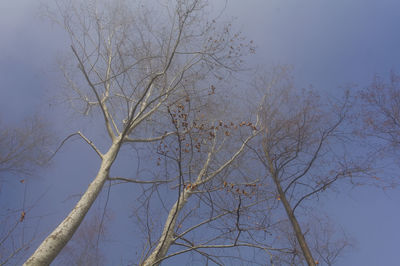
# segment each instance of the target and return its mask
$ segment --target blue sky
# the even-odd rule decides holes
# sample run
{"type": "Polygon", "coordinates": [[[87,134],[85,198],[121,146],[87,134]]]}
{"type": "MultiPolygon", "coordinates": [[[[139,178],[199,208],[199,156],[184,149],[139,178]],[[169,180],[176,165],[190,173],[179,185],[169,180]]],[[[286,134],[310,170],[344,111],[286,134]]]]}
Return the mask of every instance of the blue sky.
{"type": "MultiPolygon", "coordinates": [[[[400,2],[391,0],[376,1],[370,0],[345,0],[331,1],[309,0],[304,1],[276,0],[267,1],[261,0],[251,0],[247,1],[232,1],[227,13],[237,17],[238,24],[242,25],[244,33],[257,44],[257,64],[293,64],[297,86],[308,87],[311,83],[314,88],[324,90],[334,95],[336,90],[351,84],[360,89],[368,85],[376,73],[387,77],[390,70],[400,70],[400,35],[396,33],[400,24],[400,2]]],[[[321,207],[334,220],[338,222],[355,240],[356,247],[340,260],[338,265],[366,265],[370,266],[385,265],[398,265],[398,258],[400,233],[396,226],[400,223],[399,202],[400,204],[400,194],[398,190],[385,192],[372,188],[361,188],[330,196],[321,207]]]]}
{"type": "MultiPolygon", "coordinates": [[[[369,85],[375,73],[387,76],[391,69],[400,71],[400,35],[398,31],[400,24],[400,2],[393,0],[337,0],[333,1],[315,0],[246,0],[231,0],[224,14],[226,18],[235,17],[235,26],[239,27],[247,38],[254,40],[257,47],[257,55],[250,63],[270,66],[277,64],[293,64],[296,83],[297,87],[307,87],[312,84],[314,88],[333,94],[342,87],[355,83],[357,90],[369,85]]],[[[60,53],[69,49],[69,44],[60,30],[37,18],[37,2],[25,0],[0,1],[0,31],[1,35],[0,48],[0,110],[2,119],[8,123],[13,123],[38,109],[48,117],[59,132],[65,131],[65,135],[73,133],[75,116],[64,116],[62,110],[49,106],[50,95],[62,86],[61,76],[55,69],[57,65],[56,60],[60,53]]],[[[368,266],[387,265],[398,265],[400,212],[399,212],[400,194],[399,190],[385,191],[373,188],[359,188],[328,196],[321,204],[321,208],[348,232],[356,241],[356,248],[342,258],[338,265],[364,265],[368,266]]],[[[67,146],[57,158],[53,166],[29,183],[32,200],[47,191],[41,203],[40,212],[46,216],[41,223],[44,230],[51,228],[70,210],[76,198],[69,196],[81,193],[97,170],[98,163],[92,153],[78,140],[67,146]]],[[[14,198],[16,194],[6,193],[2,197],[14,198]]],[[[117,204],[123,200],[115,198],[117,204]]]]}

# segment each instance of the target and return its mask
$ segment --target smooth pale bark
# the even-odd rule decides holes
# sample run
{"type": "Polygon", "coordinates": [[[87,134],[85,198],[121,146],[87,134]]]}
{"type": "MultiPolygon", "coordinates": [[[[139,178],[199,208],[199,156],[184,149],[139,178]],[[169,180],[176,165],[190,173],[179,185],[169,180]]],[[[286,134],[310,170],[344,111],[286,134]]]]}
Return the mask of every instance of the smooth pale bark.
{"type": "Polygon", "coordinates": [[[108,177],[110,169],[117,156],[121,143],[120,139],[113,142],[107,153],[103,155],[101,165],[96,177],[89,186],[75,207],[56,229],[47,237],[28,260],[24,264],[24,266],[42,266],[49,265],[56,257],[72,237],[86,215],[102,189],[104,184],[108,177]]]}
{"type": "Polygon", "coordinates": [[[176,201],[174,205],[171,209],[169,213],[160,239],[157,246],[148,258],[143,262],[142,266],[158,266],[161,262],[162,258],[164,258],[168,251],[174,240],[174,235],[176,223],[177,218],[180,212],[187,202],[188,199],[192,194],[188,191],[183,190],[181,193],[180,199],[176,201]]]}

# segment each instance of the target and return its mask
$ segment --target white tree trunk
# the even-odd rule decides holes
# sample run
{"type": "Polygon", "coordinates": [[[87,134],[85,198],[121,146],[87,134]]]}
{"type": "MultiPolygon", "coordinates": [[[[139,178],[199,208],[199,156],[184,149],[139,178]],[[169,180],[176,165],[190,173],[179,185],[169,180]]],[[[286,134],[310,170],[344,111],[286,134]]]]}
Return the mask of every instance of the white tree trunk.
{"type": "Polygon", "coordinates": [[[69,214],[45,240],[41,244],[34,253],[24,264],[24,266],[42,266],[49,265],[55,258],[72,237],[75,232],[83,220],[92,205],[98,196],[109,174],[109,170],[117,155],[120,147],[120,140],[115,140],[106,154],[104,154],[101,165],[96,177],[88,187],[86,191],[74,208],[69,214]]]}
{"type": "Polygon", "coordinates": [[[142,266],[156,266],[160,264],[162,259],[167,253],[174,240],[174,235],[177,217],[178,217],[180,212],[187,202],[188,198],[192,195],[189,191],[182,191],[180,198],[174,205],[171,209],[168,216],[161,236],[156,247],[147,259],[143,262],[142,266]]]}

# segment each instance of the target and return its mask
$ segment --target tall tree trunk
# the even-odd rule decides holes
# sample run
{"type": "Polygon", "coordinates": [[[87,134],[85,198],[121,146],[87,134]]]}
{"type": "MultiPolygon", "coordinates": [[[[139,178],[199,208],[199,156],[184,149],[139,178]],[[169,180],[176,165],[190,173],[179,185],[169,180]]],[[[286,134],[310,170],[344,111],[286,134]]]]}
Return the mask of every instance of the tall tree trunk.
{"type": "Polygon", "coordinates": [[[168,251],[174,240],[174,234],[176,225],[176,221],[178,216],[180,212],[187,202],[188,198],[192,195],[189,191],[182,191],[179,198],[171,209],[166,220],[162,234],[158,242],[157,246],[146,260],[142,264],[142,266],[157,266],[161,263],[161,259],[164,258],[168,251]]]}
{"type": "Polygon", "coordinates": [[[293,229],[295,233],[296,238],[300,246],[306,261],[309,266],[314,266],[316,265],[315,261],[312,256],[312,254],[305,239],[300,226],[287,199],[285,194],[275,173],[273,175],[272,173],[274,183],[275,183],[279,196],[281,201],[284,206],[285,210],[290,221],[293,229]]]}
{"type": "Polygon", "coordinates": [[[106,180],[108,178],[110,169],[117,156],[121,145],[121,139],[116,139],[107,152],[103,156],[101,165],[96,177],[91,183],[74,208],[69,214],[46,239],[42,243],[28,260],[24,264],[24,266],[42,266],[49,265],[56,257],[72,237],[101,191],[106,180]]]}

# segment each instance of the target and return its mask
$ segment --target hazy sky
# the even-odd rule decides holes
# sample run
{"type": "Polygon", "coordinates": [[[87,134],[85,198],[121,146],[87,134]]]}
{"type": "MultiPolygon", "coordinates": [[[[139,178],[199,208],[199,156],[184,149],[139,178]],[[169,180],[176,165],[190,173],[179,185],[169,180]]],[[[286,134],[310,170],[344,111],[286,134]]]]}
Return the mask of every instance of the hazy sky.
{"type": "MultiPolygon", "coordinates": [[[[257,55],[252,63],[270,66],[276,64],[293,64],[296,82],[299,87],[308,87],[311,83],[315,88],[331,92],[350,84],[357,84],[359,89],[368,85],[376,73],[387,76],[391,69],[400,71],[400,1],[395,0],[248,0],[233,0],[229,2],[224,17],[236,17],[234,25],[241,29],[244,35],[255,41],[257,48],[257,55]]],[[[0,3],[0,106],[1,118],[8,123],[21,119],[39,108],[42,113],[51,110],[50,118],[58,130],[74,118],[61,116],[61,111],[53,108],[49,109],[49,94],[63,85],[58,72],[54,71],[58,54],[69,49],[69,44],[60,30],[37,18],[39,1],[27,0],[2,1],[0,3]]],[[[370,188],[361,188],[350,192],[351,196],[346,195],[348,191],[338,195],[333,195],[324,201],[325,211],[347,231],[356,241],[356,247],[351,253],[344,256],[338,265],[361,265],[365,266],[398,265],[398,255],[400,251],[400,231],[397,227],[400,223],[400,194],[398,190],[385,193],[379,190],[370,188]]],[[[67,198],[81,192],[97,170],[98,161],[85,159],[94,157],[90,150],[81,147],[82,143],[76,141],[71,144],[58,156],[54,166],[34,182],[30,182],[32,198],[47,191],[41,203],[41,211],[51,218],[44,220],[43,228],[53,228],[56,224],[72,207],[76,198],[67,198]],[[81,165],[85,160],[85,168],[81,165]]],[[[113,197],[116,205],[124,201],[120,198],[113,197]]],[[[12,198],[11,192],[1,196],[12,198]]]]}

